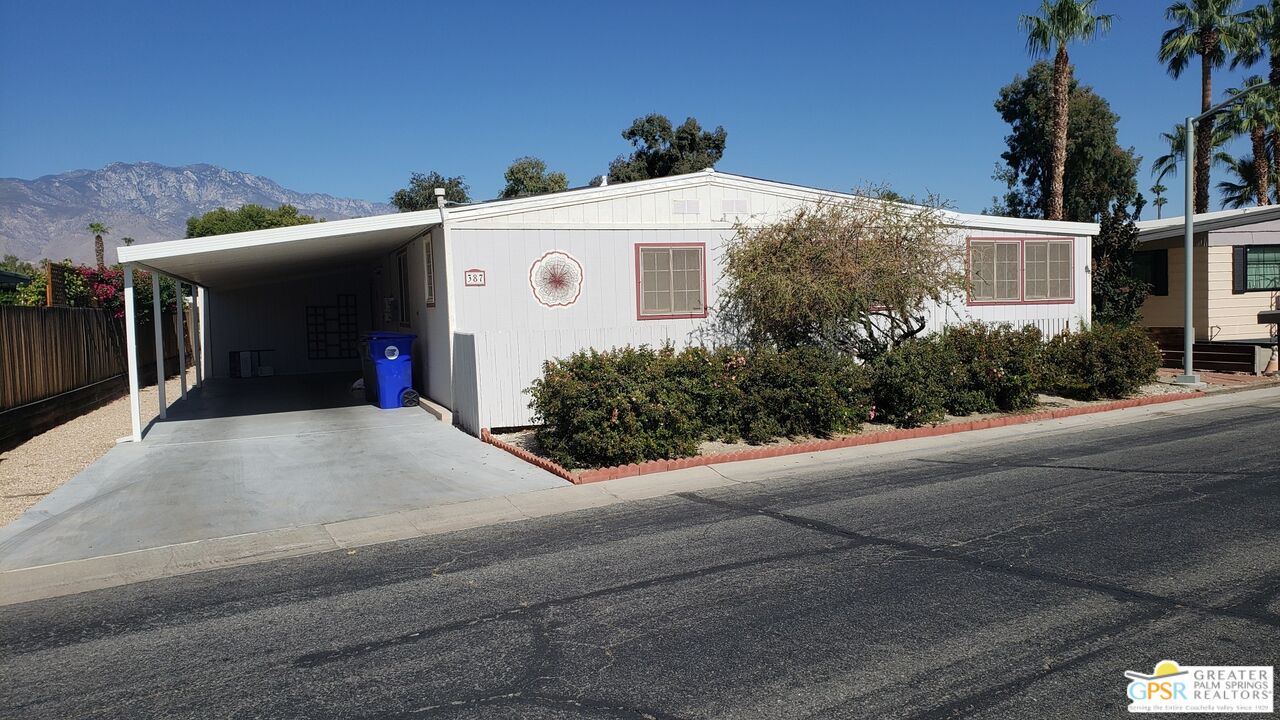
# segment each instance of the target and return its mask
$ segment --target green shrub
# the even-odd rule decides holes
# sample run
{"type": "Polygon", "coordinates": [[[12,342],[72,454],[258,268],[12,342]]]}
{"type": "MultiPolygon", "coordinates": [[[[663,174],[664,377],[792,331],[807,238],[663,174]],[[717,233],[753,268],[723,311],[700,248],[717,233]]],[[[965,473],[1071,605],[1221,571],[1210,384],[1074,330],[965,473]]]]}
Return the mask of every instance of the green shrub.
{"type": "Polygon", "coordinates": [[[803,347],[782,351],[762,347],[748,356],[737,379],[738,421],[740,435],[750,443],[763,443],[782,436],[789,437],[807,435],[825,436],[858,429],[870,411],[869,384],[866,371],[848,356],[812,347],[803,347]]]}
{"type": "Polygon", "coordinates": [[[544,364],[544,374],[529,389],[536,421],[544,424],[537,435],[546,456],[567,467],[604,466],[694,455],[703,440],[716,439],[762,443],[784,436],[832,434],[858,429],[870,409],[868,374],[852,358],[812,347],[782,351],[763,349],[747,353],[732,349],[707,350],[698,346],[676,352],[669,347],[659,349],[626,347],[606,352],[588,351],[544,364]]]}
{"type": "Polygon", "coordinates": [[[955,365],[955,361],[949,349],[936,337],[910,339],[877,358],[872,368],[872,393],[877,418],[901,427],[913,427],[940,422],[944,418],[949,394],[947,383],[955,365]]]}
{"type": "Polygon", "coordinates": [[[1038,327],[1030,326],[1016,329],[1007,324],[992,325],[974,322],[964,325],[947,328],[938,339],[941,346],[938,362],[945,363],[946,373],[944,379],[948,394],[944,404],[948,413],[955,415],[1001,411],[1007,412],[1027,409],[1036,405],[1036,390],[1041,382],[1043,339],[1038,327]]]}
{"type": "Polygon", "coordinates": [[[563,360],[545,362],[543,377],[535,381],[529,390],[536,421],[547,424],[537,435],[547,457],[566,467],[608,466],[696,454],[704,430],[694,398],[687,386],[688,378],[678,370],[683,364],[670,347],[660,349],[628,347],[607,352],[588,351],[576,353],[563,360]]]}
{"type": "Polygon", "coordinates": [[[1051,339],[1045,349],[1045,375],[1044,390],[1049,393],[1082,400],[1105,398],[1123,398],[1136,392],[1142,385],[1154,381],[1161,359],[1158,348],[1143,328],[1133,325],[1096,324],[1081,332],[1061,334],[1051,339]]]}

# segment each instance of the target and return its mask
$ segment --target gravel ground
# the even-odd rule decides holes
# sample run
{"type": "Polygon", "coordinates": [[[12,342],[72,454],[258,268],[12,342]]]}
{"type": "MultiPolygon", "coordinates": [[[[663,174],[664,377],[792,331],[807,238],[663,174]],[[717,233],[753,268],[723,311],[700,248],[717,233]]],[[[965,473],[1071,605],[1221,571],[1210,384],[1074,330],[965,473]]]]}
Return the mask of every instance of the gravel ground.
{"type": "MultiPolygon", "coordinates": [[[[0,526],[8,524],[45,496],[73,477],[104,454],[115,445],[117,439],[130,433],[129,396],[125,395],[91,412],[67,422],[31,439],[11,450],[0,455],[0,526]]],[[[140,395],[141,416],[144,422],[158,413],[156,385],[142,388],[140,395]]],[[[170,404],[180,395],[179,380],[176,376],[166,382],[166,397],[170,404]]],[[[188,369],[188,386],[194,382],[194,369],[188,369]]]]}

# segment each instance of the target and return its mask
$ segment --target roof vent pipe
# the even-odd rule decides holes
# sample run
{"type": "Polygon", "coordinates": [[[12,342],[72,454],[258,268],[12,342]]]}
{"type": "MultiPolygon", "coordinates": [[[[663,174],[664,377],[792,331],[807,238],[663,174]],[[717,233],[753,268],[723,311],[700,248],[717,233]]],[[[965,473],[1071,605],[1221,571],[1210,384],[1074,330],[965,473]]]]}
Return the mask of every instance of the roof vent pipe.
{"type": "Polygon", "coordinates": [[[437,187],[433,189],[433,191],[437,203],[437,207],[443,208],[447,201],[445,199],[446,192],[445,188],[437,187]]]}
{"type": "Polygon", "coordinates": [[[599,186],[604,187],[608,185],[608,175],[607,173],[600,176],[600,182],[599,186]]]}

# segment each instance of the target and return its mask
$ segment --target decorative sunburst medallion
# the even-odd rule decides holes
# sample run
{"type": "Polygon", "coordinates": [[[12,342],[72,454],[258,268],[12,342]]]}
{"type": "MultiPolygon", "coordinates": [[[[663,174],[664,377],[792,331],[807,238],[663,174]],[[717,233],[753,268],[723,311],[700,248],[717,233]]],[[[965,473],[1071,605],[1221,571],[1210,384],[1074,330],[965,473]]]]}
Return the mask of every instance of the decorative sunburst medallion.
{"type": "Polygon", "coordinates": [[[529,272],[530,285],[538,302],[549,307],[566,307],[575,303],[580,296],[583,280],[583,272],[581,264],[573,257],[561,251],[549,251],[533,263],[529,272]]]}

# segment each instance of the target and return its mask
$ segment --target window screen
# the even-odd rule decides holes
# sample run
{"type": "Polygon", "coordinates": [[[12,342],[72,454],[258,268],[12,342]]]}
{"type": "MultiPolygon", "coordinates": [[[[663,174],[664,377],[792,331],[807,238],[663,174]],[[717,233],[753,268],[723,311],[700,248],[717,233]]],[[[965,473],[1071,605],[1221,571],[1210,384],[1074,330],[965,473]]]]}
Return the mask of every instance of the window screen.
{"type": "Polygon", "coordinates": [[[1251,291],[1280,290],[1280,246],[1247,246],[1245,250],[1245,291],[1251,291]]]}
{"type": "Polygon", "coordinates": [[[970,247],[970,278],[972,287],[971,299],[978,301],[1020,301],[1019,272],[1019,242],[974,241],[970,247]]]}
{"type": "Polygon", "coordinates": [[[1072,241],[1035,241],[1024,243],[1025,283],[1024,300],[1049,300],[1070,299],[1072,287],[1072,241]]]}
{"type": "Polygon", "coordinates": [[[640,316],[667,316],[672,315],[705,316],[703,277],[704,248],[700,246],[688,247],[640,247],[640,316]]]}
{"type": "Polygon", "coordinates": [[[426,306],[435,306],[434,277],[434,263],[432,242],[429,235],[424,240],[424,277],[425,299],[426,306]]]}

